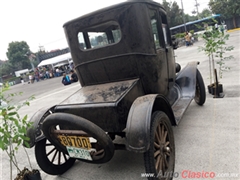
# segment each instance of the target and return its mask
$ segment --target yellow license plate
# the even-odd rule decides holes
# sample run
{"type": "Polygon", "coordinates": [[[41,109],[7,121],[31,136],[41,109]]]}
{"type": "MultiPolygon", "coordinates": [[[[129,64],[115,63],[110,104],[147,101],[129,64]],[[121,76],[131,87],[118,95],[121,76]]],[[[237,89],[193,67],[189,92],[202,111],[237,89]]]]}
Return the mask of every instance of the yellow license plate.
{"type": "Polygon", "coordinates": [[[70,136],[58,135],[58,137],[62,145],[67,146],[82,148],[89,149],[91,148],[91,144],[89,138],[87,137],[74,136],[70,136]]]}

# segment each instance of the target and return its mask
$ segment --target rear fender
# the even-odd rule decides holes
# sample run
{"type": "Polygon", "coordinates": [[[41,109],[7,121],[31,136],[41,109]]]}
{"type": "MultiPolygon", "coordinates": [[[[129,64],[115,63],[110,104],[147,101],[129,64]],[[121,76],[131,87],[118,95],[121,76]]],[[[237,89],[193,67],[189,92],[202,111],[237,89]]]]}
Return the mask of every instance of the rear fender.
{"type": "Polygon", "coordinates": [[[28,142],[29,146],[29,147],[26,146],[25,143],[23,143],[25,147],[29,148],[32,148],[35,144],[37,142],[45,138],[44,134],[43,133],[41,128],[42,126],[43,121],[48,115],[52,113],[55,107],[54,105],[53,107],[49,108],[45,108],[41,109],[38,111],[31,117],[30,122],[32,122],[32,126],[28,129],[27,128],[27,132],[26,136],[30,138],[28,142]]]}
{"type": "Polygon", "coordinates": [[[176,125],[176,124],[173,112],[170,105],[167,100],[167,99],[160,95],[156,94],[151,94],[153,95],[148,95],[137,98],[132,105],[128,116],[126,130],[127,150],[141,153],[145,152],[149,149],[150,143],[150,133],[151,121],[151,117],[154,111],[161,111],[165,112],[168,116],[170,120],[172,125],[176,125]]]}

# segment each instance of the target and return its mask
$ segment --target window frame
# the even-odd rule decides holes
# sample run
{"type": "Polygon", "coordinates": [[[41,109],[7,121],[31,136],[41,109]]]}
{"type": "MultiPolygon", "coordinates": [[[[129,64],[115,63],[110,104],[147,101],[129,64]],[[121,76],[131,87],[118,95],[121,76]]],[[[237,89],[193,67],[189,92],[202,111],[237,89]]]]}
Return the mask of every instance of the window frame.
{"type": "Polygon", "coordinates": [[[159,10],[159,15],[161,20],[162,26],[162,31],[164,38],[164,43],[166,47],[168,46],[172,46],[171,35],[170,29],[169,26],[167,19],[167,16],[165,12],[163,12],[160,8],[159,10]],[[166,45],[165,40],[165,38],[163,30],[164,27],[166,31],[165,30],[166,34],[167,42],[168,42],[166,45]]]}
{"type": "MultiPolygon", "coordinates": [[[[77,34],[77,37],[79,45],[79,49],[82,51],[84,51],[93,50],[110,46],[118,44],[122,39],[122,33],[121,28],[118,22],[114,21],[111,20],[111,21],[106,22],[88,27],[83,30],[79,30],[77,34]],[[90,40],[90,33],[105,33],[105,34],[107,38],[107,44],[103,45],[104,46],[99,46],[93,47],[90,40]],[[113,27],[116,26],[119,28],[115,29],[111,29],[111,27],[110,25],[108,29],[103,29],[106,31],[102,31],[101,28],[101,27],[104,28],[104,26],[108,23],[111,25],[112,22],[113,27]],[[114,37],[114,31],[117,30],[118,30],[119,36],[115,41],[114,37]],[[79,36],[79,34],[82,34],[83,40],[85,42],[81,42],[79,36]],[[79,44],[85,44],[85,48],[83,45],[84,48],[81,48],[81,45],[79,44]],[[99,31],[97,31],[97,30],[99,26],[99,31]],[[111,42],[112,39],[115,42],[111,42]]],[[[97,38],[97,36],[94,37],[97,38]]]]}
{"type": "Polygon", "coordinates": [[[151,21],[152,21],[151,13],[150,13],[151,11],[155,11],[156,19],[156,25],[158,34],[159,48],[156,47],[156,43],[154,41],[155,48],[156,50],[160,49],[164,49],[165,47],[165,42],[163,37],[162,39],[163,35],[162,24],[162,20],[159,15],[159,9],[153,8],[154,7],[149,7],[149,17],[150,21],[152,34],[153,36],[153,41],[154,39],[154,33],[151,21]]]}

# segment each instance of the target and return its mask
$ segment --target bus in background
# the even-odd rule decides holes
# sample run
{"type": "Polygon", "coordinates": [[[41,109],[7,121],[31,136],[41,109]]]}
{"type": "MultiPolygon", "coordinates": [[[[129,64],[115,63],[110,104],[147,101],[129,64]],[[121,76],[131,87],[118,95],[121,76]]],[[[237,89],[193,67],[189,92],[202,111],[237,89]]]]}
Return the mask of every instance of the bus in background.
{"type": "MultiPolygon", "coordinates": [[[[193,30],[194,32],[203,31],[209,28],[214,28],[216,21],[220,28],[221,25],[224,26],[225,31],[227,28],[224,21],[221,19],[221,15],[219,14],[217,14],[215,15],[201,19],[194,21],[188,22],[186,23],[186,27],[187,31],[189,31],[193,30]]],[[[185,24],[183,24],[170,28],[171,34],[174,35],[176,34],[185,32],[185,24]]]]}

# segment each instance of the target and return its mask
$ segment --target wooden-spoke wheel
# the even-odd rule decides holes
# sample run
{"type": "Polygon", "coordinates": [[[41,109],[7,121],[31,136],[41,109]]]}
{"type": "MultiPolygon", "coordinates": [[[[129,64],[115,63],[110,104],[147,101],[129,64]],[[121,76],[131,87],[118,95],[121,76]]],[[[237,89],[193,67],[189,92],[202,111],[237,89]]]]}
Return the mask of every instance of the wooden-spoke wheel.
{"type": "Polygon", "coordinates": [[[38,164],[41,169],[45,172],[49,174],[54,175],[62,174],[72,167],[76,159],[73,159],[63,152],[59,150],[50,142],[46,139],[44,139],[36,143],[35,148],[35,156],[38,164]]]}
{"type": "Polygon", "coordinates": [[[157,127],[157,128],[155,132],[154,149],[155,167],[157,171],[158,171],[162,170],[163,174],[169,166],[169,162],[170,154],[171,153],[169,145],[170,145],[169,139],[168,132],[164,124],[160,123],[157,127]]]}
{"type": "Polygon", "coordinates": [[[153,114],[152,119],[150,133],[150,146],[148,151],[144,153],[145,168],[147,173],[151,173],[154,174],[154,177],[150,177],[147,179],[172,179],[171,175],[174,173],[175,155],[175,151],[174,138],[172,129],[169,118],[168,117],[164,112],[158,111],[153,114]]]}

